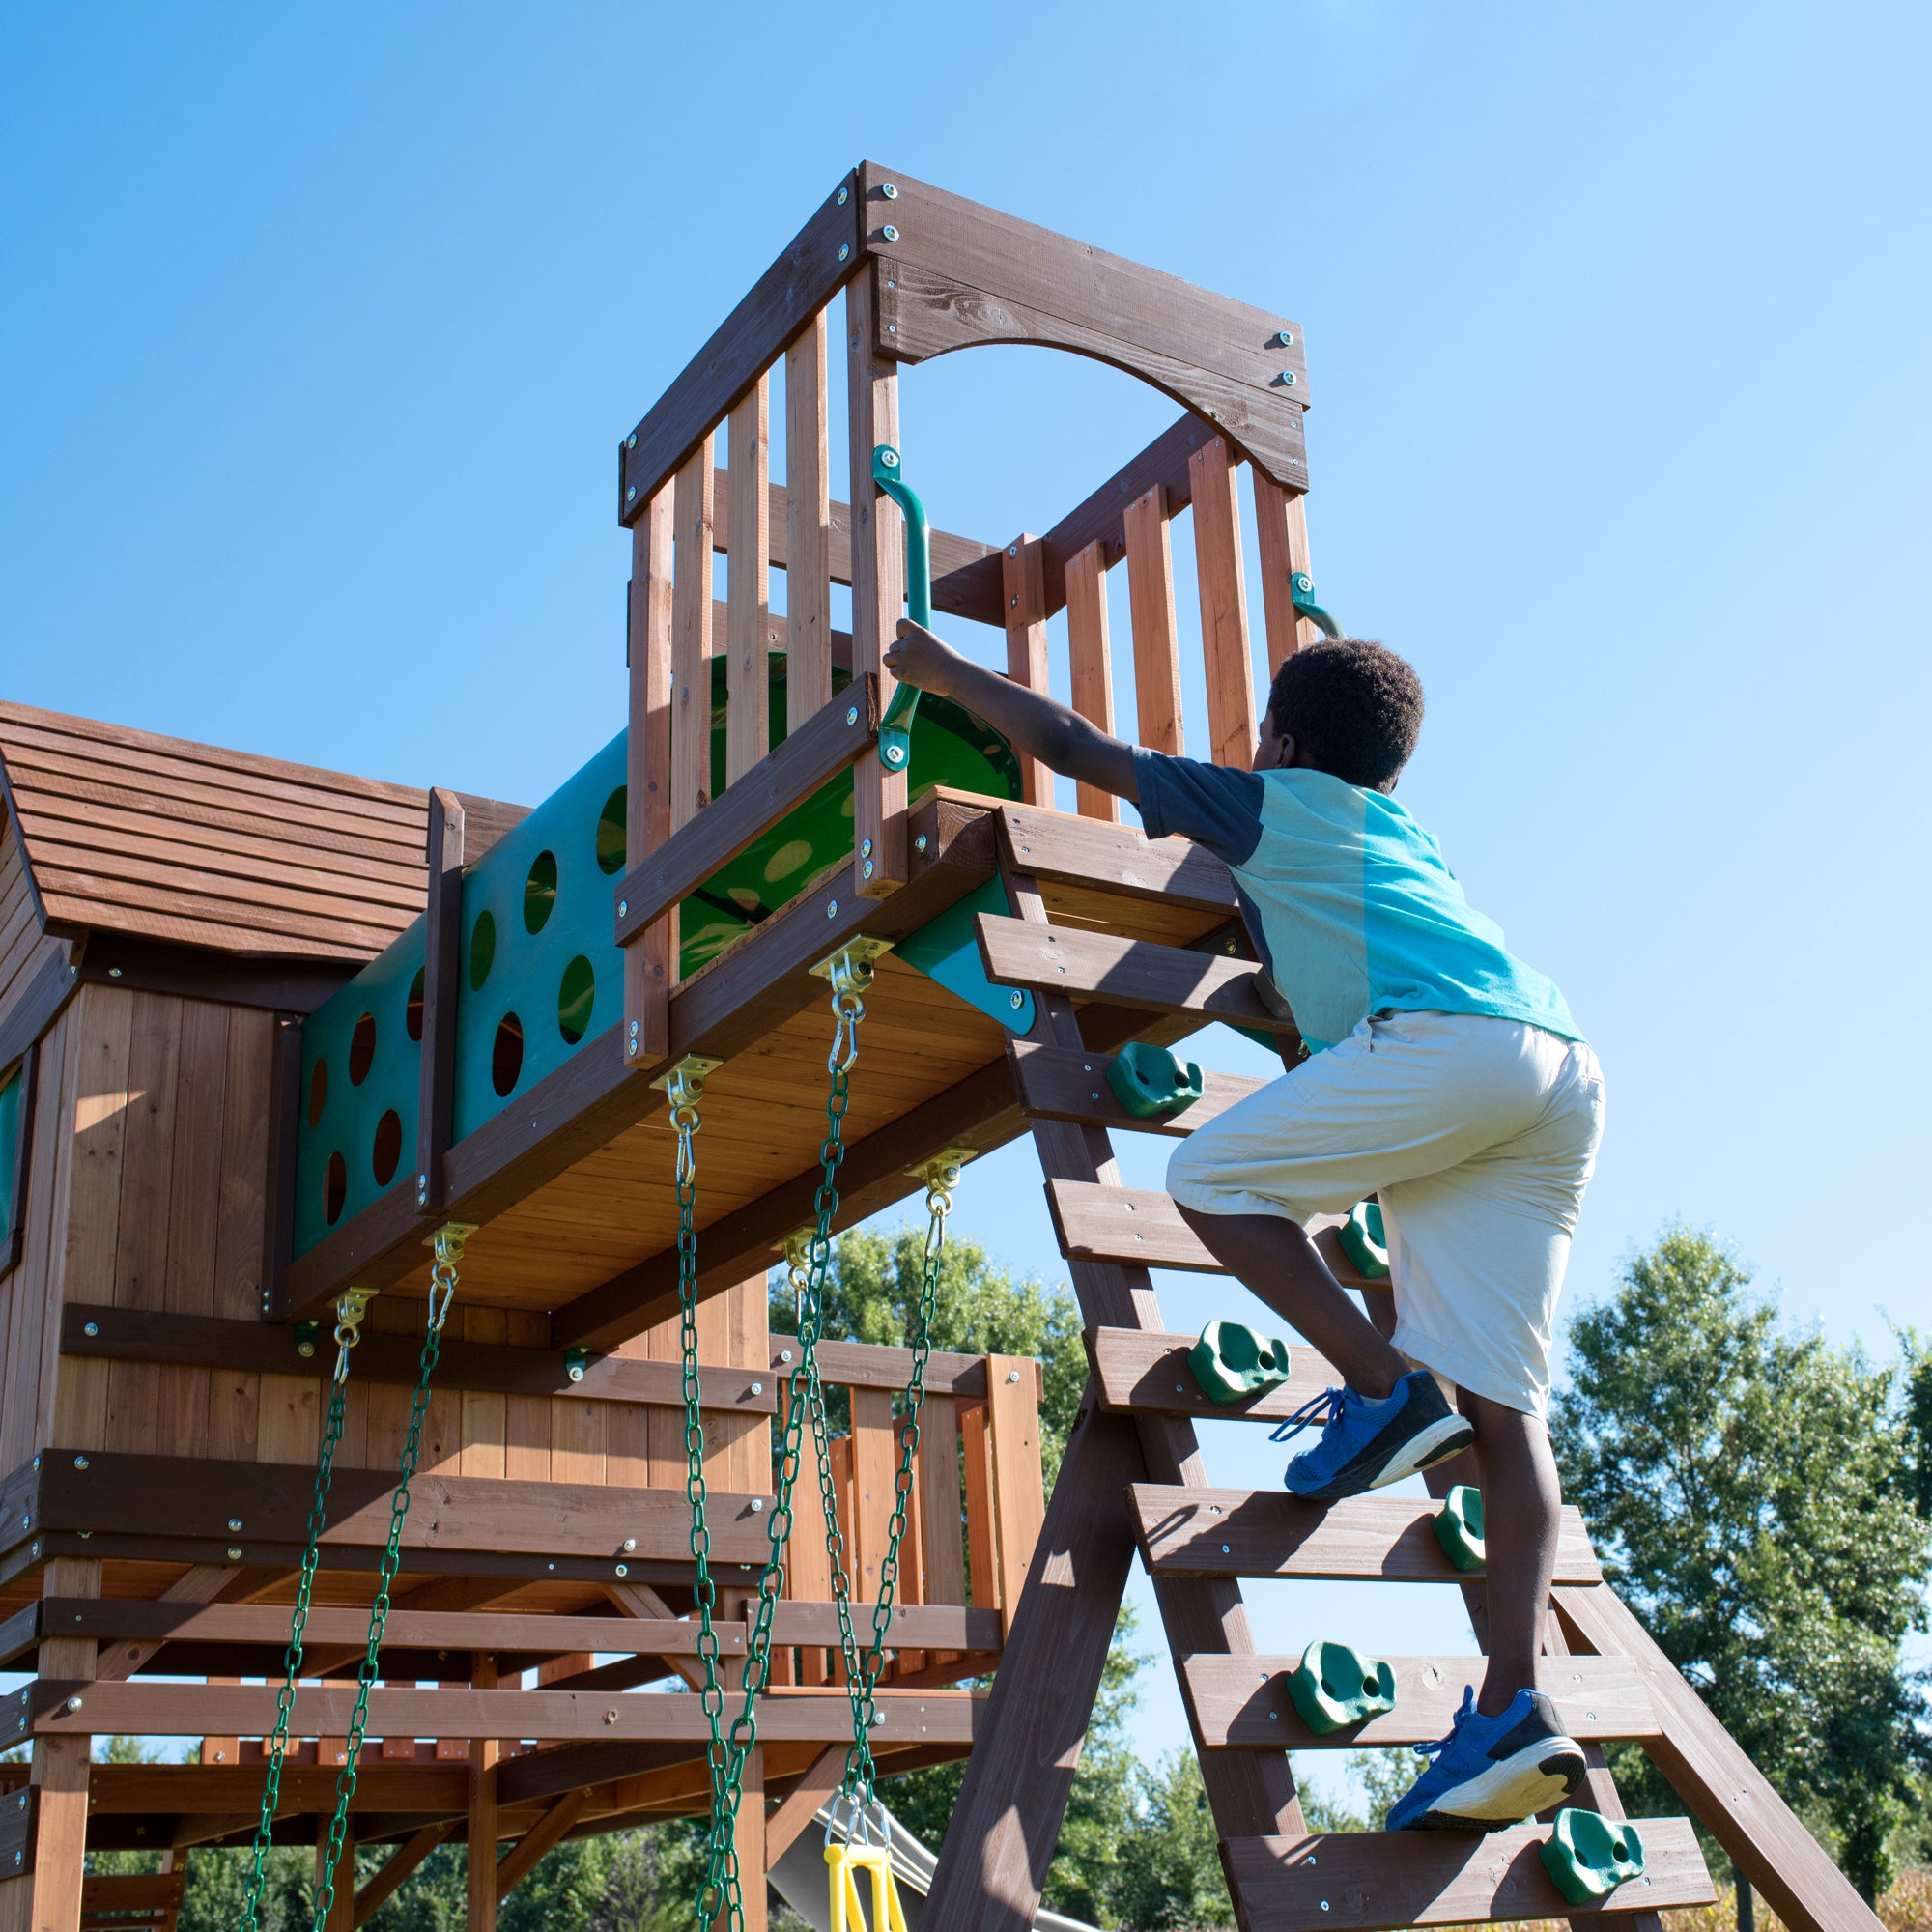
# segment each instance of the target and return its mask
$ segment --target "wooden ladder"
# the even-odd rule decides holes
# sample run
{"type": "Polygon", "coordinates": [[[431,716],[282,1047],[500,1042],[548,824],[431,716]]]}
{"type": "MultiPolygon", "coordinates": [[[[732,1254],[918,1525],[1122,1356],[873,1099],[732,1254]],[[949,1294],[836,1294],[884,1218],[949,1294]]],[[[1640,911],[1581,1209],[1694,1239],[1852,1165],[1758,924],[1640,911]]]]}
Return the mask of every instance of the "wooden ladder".
{"type": "MultiPolygon", "coordinates": [[[[1452,1567],[1430,1528],[1435,1502],[1371,1494],[1323,1509],[1280,1492],[1217,1489],[1208,1485],[1192,1424],[1200,1414],[1273,1423],[1340,1377],[1297,1342],[1292,1384],[1223,1408],[1203,1397],[1184,1359],[1193,1338],[1164,1333],[1149,1268],[1218,1269],[1165,1194],[1122,1186],[1109,1135],[1116,1128],[1182,1136],[1263,1083],[1209,1074],[1203,1099],[1172,1121],[1135,1121],[1115,1100],[1105,1079],[1110,1055],[1088,1046],[1074,1002],[1090,1002],[1089,1026],[1128,1007],[1143,1037],[1175,1040],[1210,1018],[1288,1033],[1258,1002],[1242,959],[1051,925],[1038,884],[1007,857],[1011,920],[981,917],[980,942],[991,978],[1035,991],[1039,1019],[1010,1058],[1086,1329],[1092,1373],[923,1917],[923,1932],[1023,1932],[1037,1908],[1131,1560],[1137,1550],[1152,1581],[1216,1825],[1231,1893],[1243,1932],[1327,1932],[1567,1917],[1580,1929],[1611,1917],[1639,1932],[1658,1932],[1660,1910],[1711,1903],[1716,1895],[1690,1819],[1643,1820],[1646,1871],[1593,1916],[1574,1913],[1537,1855],[1548,1825],[1532,1821],[1494,1834],[1309,1833],[1287,1751],[1411,1744],[1447,1735],[1472,1659],[1395,1658],[1399,1698],[1392,1712],[1325,1737],[1299,1719],[1286,1686],[1305,1641],[1339,1632],[1304,1630],[1282,1655],[1256,1649],[1239,1588],[1243,1577],[1462,1583],[1480,1637],[1482,1588],[1452,1567]]],[[[1606,1584],[1579,1514],[1566,1508],[1539,1681],[1590,1762],[1575,1804],[1623,1817],[1602,1745],[1635,1740],[1793,1932],[1874,1932],[1879,1921],[1606,1584]]],[[[1348,1267],[1328,1228],[1316,1236],[1345,1284],[1380,1293],[1348,1267]]]]}

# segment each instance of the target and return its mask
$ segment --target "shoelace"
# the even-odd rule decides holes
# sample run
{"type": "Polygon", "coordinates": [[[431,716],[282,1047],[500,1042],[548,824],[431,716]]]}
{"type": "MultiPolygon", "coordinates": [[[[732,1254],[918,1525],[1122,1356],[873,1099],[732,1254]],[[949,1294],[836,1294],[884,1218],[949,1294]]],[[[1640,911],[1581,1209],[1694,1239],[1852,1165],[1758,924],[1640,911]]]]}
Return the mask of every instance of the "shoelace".
{"type": "Polygon", "coordinates": [[[1430,1760],[1450,1747],[1465,1721],[1475,1715],[1475,1696],[1473,1685],[1465,1686],[1464,1695],[1461,1706],[1454,1716],[1451,1734],[1439,1740],[1415,1744],[1411,1747],[1417,1756],[1430,1760]]]}
{"type": "Polygon", "coordinates": [[[1269,1438],[1271,1442],[1283,1442],[1310,1427],[1324,1426],[1342,1410],[1345,1390],[1331,1386],[1276,1426],[1269,1438]]]}

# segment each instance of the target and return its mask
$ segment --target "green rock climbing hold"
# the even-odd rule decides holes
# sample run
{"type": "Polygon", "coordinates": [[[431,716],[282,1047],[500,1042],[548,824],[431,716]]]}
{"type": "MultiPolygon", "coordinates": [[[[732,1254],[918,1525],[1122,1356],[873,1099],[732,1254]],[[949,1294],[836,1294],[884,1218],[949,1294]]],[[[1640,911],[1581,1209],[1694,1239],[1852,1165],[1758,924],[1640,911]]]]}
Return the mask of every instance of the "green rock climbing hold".
{"type": "Polygon", "coordinates": [[[1479,1490],[1469,1485],[1457,1485],[1448,1492],[1441,1510],[1432,1520],[1432,1527],[1439,1545],[1458,1571],[1471,1571],[1482,1568],[1486,1560],[1482,1497],[1479,1490]]]}
{"type": "Polygon", "coordinates": [[[1337,1237],[1344,1252],[1360,1274],[1371,1279],[1385,1279],[1391,1274],[1381,1209],[1378,1203],[1370,1201],[1356,1204],[1346,1223],[1337,1232],[1337,1237]]]}
{"type": "Polygon", "coordinates": [[[1542,1862],[1564,1898],[1575,1907],[1598,1906],[1621,1886],[1642,1875],[1645,1865],[1641,1837],[1634,1824],[1610,1820],[1593,1810],[1568,1807],[1557,1814],[1550,1837],[1538,1847],[1542,1862]]]}
{"type": "Polygon", "coordinates": [[[1248,1325],[1231,1321],[1213,1321],[1207,1326],[1188,1355],[1189,1366],[1205,1394],[1215,1404],[1228,1404],[1288,1381],[1291,1375],[1289,1345],[1283,1339],[1264,1337],[1248,1325]]]}
{"type": "Polygon", "coordinates": [[[1311,1642],[1288,1681],[1290,1694],[1302,1720],[1318,1735],[1325,1735],[1392,1710],[1397,1702],[1393,1669],[1385,1660],[1366,1659],[1350,1646],[1336,1641],[1311,1642]]]}
{"type": "Polygon", "coordinates": [[[1137,1119],[1160,1118],[1182,1111],[1203,1097],[1203,1073],[1194,1062],[1181,1063],[1166,1048],[1136,1041],[1122,1048],[1111,1064],[1106,1076],[1109,1087],[1127,1113],[1137,1119]]]}

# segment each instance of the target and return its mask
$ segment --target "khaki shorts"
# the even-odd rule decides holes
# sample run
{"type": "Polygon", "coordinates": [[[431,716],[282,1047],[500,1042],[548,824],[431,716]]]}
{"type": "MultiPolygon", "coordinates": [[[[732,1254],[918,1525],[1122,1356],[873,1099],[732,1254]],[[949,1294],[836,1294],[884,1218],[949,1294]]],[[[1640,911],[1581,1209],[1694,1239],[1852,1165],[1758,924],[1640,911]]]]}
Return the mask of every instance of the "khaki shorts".
{"type": "Polygon", "coordinates": [[[1593,1169],[1605,1113],[1603,1074],[1589,1046],[1499,1017],[1404,1012],[1363,1022],[1352,1035],[1200,1128],[1179,1147],[1168,1168],[1168,1192],[1190,1210],[1215,1214],[1264,1213],[1300,1222],[1315,1214],[1344,1212],[1373,1192],[1382,1204],[1398,1314],[1395,1348],[1460,1386],[1525,1413],[1547,1415],[1553,1319],[1583,1192],[1593,1169]]]}

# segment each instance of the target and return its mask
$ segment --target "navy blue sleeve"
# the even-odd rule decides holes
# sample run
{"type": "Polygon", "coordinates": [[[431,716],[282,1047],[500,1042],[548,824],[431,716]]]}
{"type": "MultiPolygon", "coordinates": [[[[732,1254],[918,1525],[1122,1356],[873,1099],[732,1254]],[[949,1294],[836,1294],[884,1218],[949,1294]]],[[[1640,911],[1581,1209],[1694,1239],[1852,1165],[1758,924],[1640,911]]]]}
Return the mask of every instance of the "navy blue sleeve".
{"type": "Polygon", "coordinates": [[[1138,747],[1133,753],[1138,807],[1148,837],[1178,835],[1197,841],[1232,867],[1243,864],[1253,855],[1261,838],[1264,790],[1262,779],[1249,771],[1205,764],[1138,747]]]}

